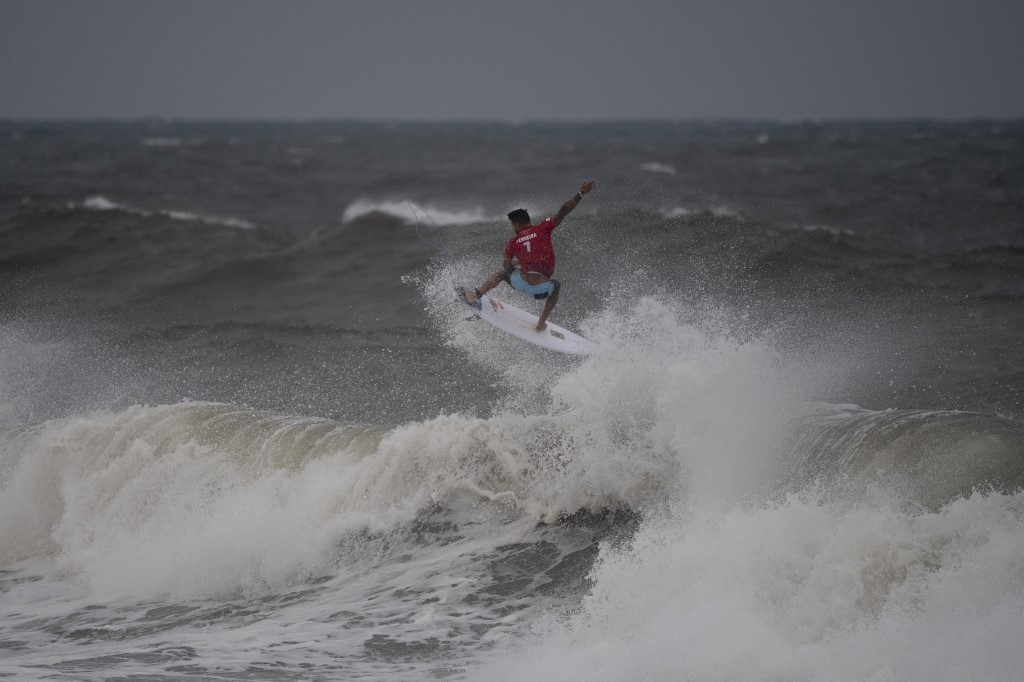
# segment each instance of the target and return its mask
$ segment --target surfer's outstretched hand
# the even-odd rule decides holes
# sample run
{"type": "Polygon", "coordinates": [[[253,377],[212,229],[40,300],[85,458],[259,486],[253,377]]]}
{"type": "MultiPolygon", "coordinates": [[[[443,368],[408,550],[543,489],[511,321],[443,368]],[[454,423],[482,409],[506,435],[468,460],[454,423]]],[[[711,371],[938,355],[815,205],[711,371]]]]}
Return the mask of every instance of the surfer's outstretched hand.
{"type": "Polygon", "coordinates": [[[597,184],[597,180],[593,179],[589,179],[582,183],[579,191],[581,195],[586,195],[595,188],[597,184]]]}

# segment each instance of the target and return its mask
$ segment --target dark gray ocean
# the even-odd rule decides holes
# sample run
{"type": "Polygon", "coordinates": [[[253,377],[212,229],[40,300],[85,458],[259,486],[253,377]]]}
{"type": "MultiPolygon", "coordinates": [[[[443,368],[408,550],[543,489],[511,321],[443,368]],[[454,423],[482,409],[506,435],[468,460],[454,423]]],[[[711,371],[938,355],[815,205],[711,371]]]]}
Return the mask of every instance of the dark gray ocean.
{"type": "MultiPolygon", "coordinates": [[[[940,122],[461,124],[111,122],[49,123],[0,121],[0,676],[20,680],[901,680],[1009,680],[1024,673],[1024,121],[940,122]],[[500,266],[511,208],[526,207],[536,221],[555,213],[587,177],[600,183],[554,233],[562,295],[552,319],[598,344],[586,358],[545,352],[474,320],[450,296],[453,277],[478,283],[500,266]],[[447,242],[445,258],[417,233],[447,242]]],[[[541,305],[503,286],[494,293],[536,314],[541,305]]]]}

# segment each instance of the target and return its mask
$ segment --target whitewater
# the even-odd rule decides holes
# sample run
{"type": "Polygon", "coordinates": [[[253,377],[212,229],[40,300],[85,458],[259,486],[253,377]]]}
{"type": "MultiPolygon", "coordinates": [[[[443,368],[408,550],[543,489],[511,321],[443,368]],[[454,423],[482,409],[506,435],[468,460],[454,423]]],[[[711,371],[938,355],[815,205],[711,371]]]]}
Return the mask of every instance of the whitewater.
{"type": "MultiPolygon", "coordinates": [[[[1024,658],[1014,643],[1024,619],[1024,499],[1020,497],[1022,431],[1012,424],[954,413],[873,413],[853,407],[804,403],[801,383],[766,344],[707,335],[656,299],[645,299],[628,319],[607,313],[586,325],[602,347],[597,356],[565,369],[552,384],[546,409],[531,413],[509,408],[487,418],[454,413],[391,428],[275,414],[216,403],[185,403],[89,413],[5,431],[0,502],[5,673],[24,679],[50,679],[56,671],[77,679],[144,673],[155,665],[170,674],[247,675],[329,679],[336,674],[421,679],[425,669],[471,679],[1013,679],[1024,658]],[[981,451],[997,461],[950,474],[960,457],[981,451]],[[931,471],[931,485],[900,481],[905,469],[931,471]],[[593,569],[570,574],[580,552],[592,553],[593,569]],[[874,439],[867,462],[854,456],[864,439],[874,439]],[[848,457],[820,461],[827,448],[840,448],[848,457]],[[597,529],[618,513],[616,533],[597,529]],[[494,566],[495,556],[510,557],[511,568],[494,566]]],[[[512,340],[490,339],[505,358],[512,340]]],[[[506,370],[542,380],[521,365],[506,370]]]]}

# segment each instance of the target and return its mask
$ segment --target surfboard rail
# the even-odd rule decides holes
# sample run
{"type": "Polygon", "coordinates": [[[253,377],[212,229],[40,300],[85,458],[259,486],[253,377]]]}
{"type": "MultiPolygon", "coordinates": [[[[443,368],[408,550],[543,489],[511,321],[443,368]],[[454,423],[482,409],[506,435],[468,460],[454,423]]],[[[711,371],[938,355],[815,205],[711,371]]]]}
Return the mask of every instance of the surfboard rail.
{"type": "Polygon", "coordinates": [[[464,289],[456,287],[455,292],[457,300],[474,310],[476,316],[504,332],[537,346],[569,354],[586,355],[593,353],[597,346],[583,337],[549,320],[544,331],[537,331],[536,326],[539,318],[509,303],[488,295],[483,295],[472,304],[468,302],[464,289]]]}

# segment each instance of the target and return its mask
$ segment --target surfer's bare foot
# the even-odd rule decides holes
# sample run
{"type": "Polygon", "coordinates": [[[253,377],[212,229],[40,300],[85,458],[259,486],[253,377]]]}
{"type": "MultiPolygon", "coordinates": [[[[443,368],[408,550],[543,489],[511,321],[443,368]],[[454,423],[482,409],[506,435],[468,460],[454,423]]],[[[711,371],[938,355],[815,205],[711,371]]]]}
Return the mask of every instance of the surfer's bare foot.
{"type": "Polygon", "coordinates": [[[471,304],[475,303],[478,299],[478,297],[474,290],[467,287],[463,287],[467,303],[471,304]]]}
{"type": "Polygon", "coordinates": [[[544,331],[547,327],[547,326],[546,322],[542,321],[538,321],[537,325],[536,326],[536,331],[540,332],[544,331]]]}

